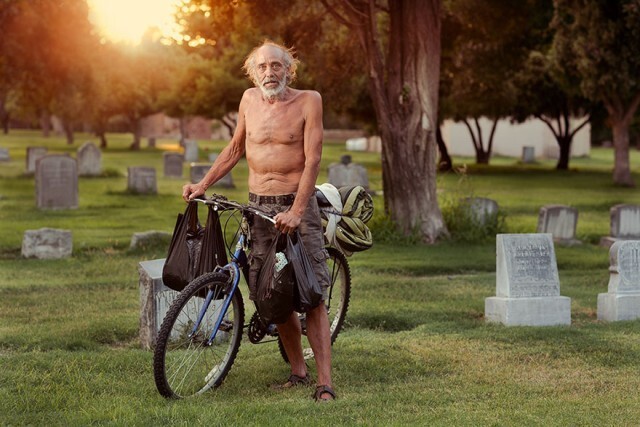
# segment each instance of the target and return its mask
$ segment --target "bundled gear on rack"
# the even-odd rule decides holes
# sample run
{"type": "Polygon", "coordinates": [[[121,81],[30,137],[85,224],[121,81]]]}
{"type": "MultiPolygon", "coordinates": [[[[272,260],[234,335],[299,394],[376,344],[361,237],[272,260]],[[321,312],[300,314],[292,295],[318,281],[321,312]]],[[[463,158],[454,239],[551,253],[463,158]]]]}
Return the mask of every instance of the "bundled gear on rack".
{"type": "Polygon", "coordinates": [[[316,196],[320,210],[325,238],[328,243],[338,248],[346,255],[350,255],[354,252],[368,250],[373,244],[372,235],[366,224],[371,218],[373,214],[373,201],[370,194],[361,186],[354,186],[337,188],[331,184],[326,183],[316,187],[316,196]]]}

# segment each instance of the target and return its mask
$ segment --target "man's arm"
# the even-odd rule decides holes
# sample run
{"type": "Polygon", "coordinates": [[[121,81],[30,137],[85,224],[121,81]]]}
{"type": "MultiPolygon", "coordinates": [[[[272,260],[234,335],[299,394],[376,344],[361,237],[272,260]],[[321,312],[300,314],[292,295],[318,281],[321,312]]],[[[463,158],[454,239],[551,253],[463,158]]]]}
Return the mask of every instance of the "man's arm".
{"type": "Polygon", "coordinates": [[[245,121],[245,112],[247,95],[245,91],[241,100],[239,108],[237,127],[231,140],[216,159],[207,173],[197,184],[185,184],[183,187],[183,200],[188,201],[204,194],[208,187],[212,185],[227,174],[237,163],[241,158],[245,151],[246,126],[245,121]]]}
{"type": "Polygon", "coordinates": [[[310,91],[304,104],[303,113],[305,121],[304,130],[304,148],[305,162],[303,172],[301,176],[295,200],[290,210],[276,215],[276,228],[283,232],[288,233],[292,232],[299,226],[301,219],[308,204],[309,199],[315,191],[315,185],[319,172],[322,152],[323,130],[323,121],[322,100],[320,94],[314,91],[310,91]]]}

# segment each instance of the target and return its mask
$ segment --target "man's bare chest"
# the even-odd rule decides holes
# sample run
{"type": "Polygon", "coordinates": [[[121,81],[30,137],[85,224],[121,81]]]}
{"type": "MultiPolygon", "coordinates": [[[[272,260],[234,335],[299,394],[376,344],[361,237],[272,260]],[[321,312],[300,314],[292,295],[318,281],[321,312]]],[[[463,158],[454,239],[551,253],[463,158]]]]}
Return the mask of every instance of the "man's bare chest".
{"type": "Polygon", "coordinates": [[[305,120],[300,110],[291,106],[288,109],[283,107],[279,108],[258,108],[252,109],[246,113],[246,123],[247,135],[250,140],[254,142],[269,142],[275,140],[283,142],[298,140],[303,136],[305,120]]]}

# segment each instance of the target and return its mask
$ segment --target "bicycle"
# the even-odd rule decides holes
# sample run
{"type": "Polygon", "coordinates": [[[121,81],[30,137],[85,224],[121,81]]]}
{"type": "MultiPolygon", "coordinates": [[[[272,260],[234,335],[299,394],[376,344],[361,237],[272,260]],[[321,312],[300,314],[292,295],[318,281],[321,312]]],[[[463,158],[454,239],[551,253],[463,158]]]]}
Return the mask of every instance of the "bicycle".
{"type": "MultiPolygon", "coordinates": [[[[244,324],[245,311],[243,298],[239,287],[241,275],[248,279],[247,247],[249,234],[248,229],[248,216],[257,215],[274,223],[272,215],[257,208],[232,201],[223,196],[214,195],[205,200],[201,199],[196,201],[212,206],[221,216],[221,224],[225,213],[224,236],[231,230],[232,236],[227,249],[231,257],[228,264],[196,278],[185,287],[171,305],[161,325],[156,342],[153,366],[156,386],[161,395],[168,398],[183,398],[200,394],[221,385],[231,368],[237,356],[245,327],[250,342],[255,344],[277,340],[280,353],[287,363],[287,358],[275,325],[264,325],[256,309],[248,324],[244,324]],[[274,337],[269,341],[262,341],[267,336],[274,337]],[[235,232],[228,228],[237,226],[235,232]],[[235,241],[235,251],[231,251],[235,241]]],[[[331,280],[326,306],[329,316],[332,345],[343,326],[348,308],[351,282],[350,269],[344,254],[335,247],[325,246],[329,256],[328,262],[331,280]]],[[[313,356],[311,349],[304,346],[305,359],[313,356]]],[[[306,333],[304,314],[300,314],[304,336],[306,333]]]]}

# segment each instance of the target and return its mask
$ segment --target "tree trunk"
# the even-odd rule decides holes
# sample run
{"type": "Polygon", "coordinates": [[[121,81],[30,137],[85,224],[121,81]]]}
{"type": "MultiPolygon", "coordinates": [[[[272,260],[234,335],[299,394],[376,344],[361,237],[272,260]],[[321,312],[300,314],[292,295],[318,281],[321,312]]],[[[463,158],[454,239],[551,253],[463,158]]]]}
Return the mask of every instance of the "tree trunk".
{"type": "Polygon", "coordinates": [[[321,0],[328,11],[340,22],[348,26],[358,38],[367,59],[367,73],[370,92],[382,141],[382,168],[385,209],[406,236],[416,232],[423,242],[433,243],[447,232],[438,203],[436,191],[438,103],[438,93],[440,69],[441,0],[396,0],[387,2],[389,29],[388,44],[378,31],[380,23],[378,6],[375,0],[356,2],[345,0],[321,0]],[[387,55],[383,53],[382,45],[388,45],[387,55]]]}
{"type": "Polygon", "coordinates": [[[489,163],[490,158],[490,154],[488,151],[482,150],[478,150],[476,153],[476,163],[480,165],[488,165],[489,163]]]}
{"type": "Polygon", "coordinates": [[[635,184],[631,174],[630,167],[629,140],[629,124],[626,120],[610,116],[613,134],[614,156],[613,183],[617,185],[631,187],[635,187],[635,184]]]}
{"type": "Polygon", "coordinates": [[[2,95],[1,97],[0,95],[0,121],[3,131],[4,135],[9,133],[9,127],[10,113],[6,110],[5,101],[6,96],[2,95]]]}
{"type": "Polygon", "coordinates": [[[66,121],[63,122],[63,127],[66,139],[68,145],[72,145],[74,142],[74,138],[73,125],[70,123],[66,121]]]}
{"type": "Polygon", "coordinates": [[[436,132],[436,140],[440,156],[438,163],[438,171],[443,172],[447,172],[453,170],[452,160],[448,152],[448,149],[442,135],[441,131],[441,127],[439,126],[436,132]]]}
{"type": "Polygon", "coordinates": [[[51,128],[51,117],[49,112],[44,110],[41,114],[40,118],[41,126],[44,138],[48,138],[50,136],[51,128]]]}
{"type": "Polygon", "coordinates": [[[179,120],[180,141],[180,146],[185,146],[185,141],[186,141],[188,137],[187,132],[187,118],[182,116],[179,120]]]}
{"type": "Polygon", "coordinates": [[[559,147],[559,158],[556,167],[557,170],[568,170],[568,167],[570,159],[570,152],[573,136],[574,135],[565,135],[563,136],[558,136],[557,140],[559,147]]]}
{"type": "Polygon", "coordinates": [[[107,147],[107,142],[106,133],[103,131],[98,131],[97,133],[96,131],[96,136],[98,136],[100,140],[100,148],[102,149],[106,149],[107,147]]]}
{"type": "Polygon", "coordinates": [[[141,119],[136,117],[131,119],[133,129],[132,131],[134,140],[130,146],[130,150],[136,151],[140,150],[141,146],[141,139],[142,123],[141,119]]]}

